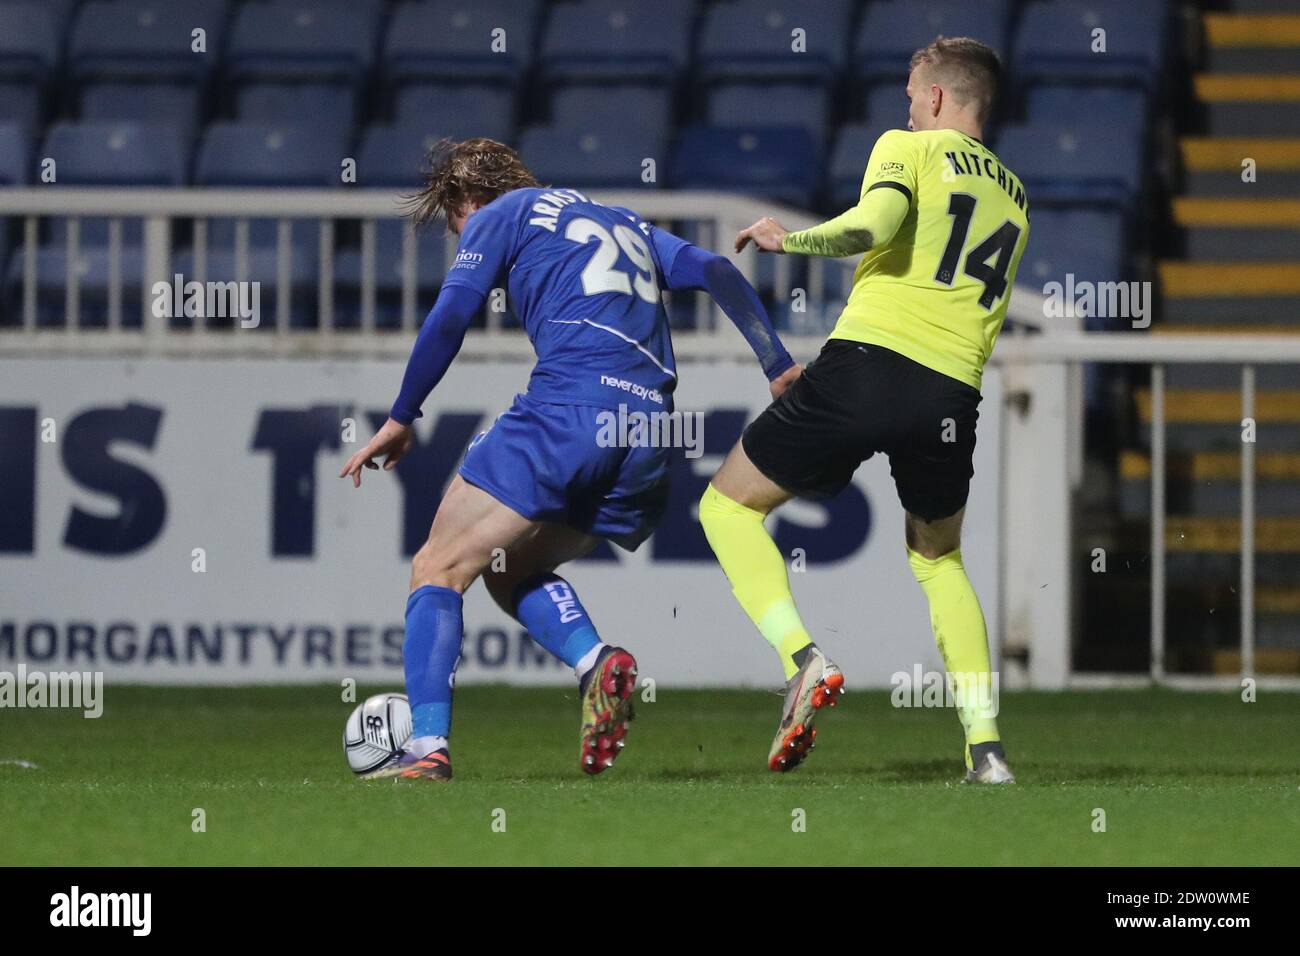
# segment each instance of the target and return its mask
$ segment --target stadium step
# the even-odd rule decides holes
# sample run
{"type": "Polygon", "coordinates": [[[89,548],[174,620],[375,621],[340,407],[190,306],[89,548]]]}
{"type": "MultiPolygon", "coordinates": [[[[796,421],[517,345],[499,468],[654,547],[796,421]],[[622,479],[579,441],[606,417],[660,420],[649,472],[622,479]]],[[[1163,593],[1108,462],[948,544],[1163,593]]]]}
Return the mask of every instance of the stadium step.
{"type": "MultiPolygon", "coordinates": [[[[1170,455],[1167,462],[1167,500],[1171,509],[1202,515],[1233,517],[1241,512],[1241,456],[1239,451],[1203,451],[1170,455]]],[[[1300,454],[1281,451],[1260,451],[1256,457],[1256,515],[1264,517],[1295,515],[1300,512],[1300,454]]],[[[1129,450],[1122,454],[1120,462],[1120,511],[1127,518],[1150,518],[1150,457],[1145,451],[1129,450]]]]}
{"type": "Polygon", "coordinates": [[[1190,136],[1181,138],[1180,149],[1186,195],[1194,197],[1225,197],[1260,198],[1276,196],[1300,196],[1300,136],[1252,137],[1224,137],[1190,136]],[[1255,160],[1253,181],[1243,181],[1243,162],[1248,159],[1255,160]]]}
{"type": "Polygon", "coordinates": [[[1174,222],[1183,230],[1186,256],[1194,260],[1205,259],[1227,261],[1283,259],[1293,254],[1300,245],[1300,198],[1235,198],[1179,197],[1174,200],[1174,222]]]}
{"type": "Polygon", "coordinates": [[[1300,261],[1279,261],[1165,260],[1157,265],[1165,316],[1172,321],[1189,322],[1260,323],[1260,316],[1300,317],[1300,261]]]}
{"type": "MultiPolygon", "coordinates": [[[[1167,464],[1168,477],[1194,481],[1238,481],[1241,473],[1240,454],[1235,452],[1211,451],[1171,457],[1167,464]]],[[[1257,479],[1262,482],[1300,482],[1300,452],[1260,452],[1256,457],[1255,467],[1257,479]]],[[[1122,479],[1150,481],[1150,456],[1143,451],[1127,450],[1121,454],[1120,471],[1122,479]]]]}
{"type": "MultiPolygon", "coordinates": [[[[1235,389],[1208,389],[1168,388],[1164,398],[1166,424],[1217,424],[1230,423],[1240,427],[1241,415],[1241,393],[1235,389]]],[[[1259,425],[1272,424],[1300,425],[1300,389],[1258,389],[1255,398],[1255,419],[1259,425]]],[[[1151,389],[1143,387],[1136,390],[1135,397],[1140,421],[1148,424],[1151,420],[1151,389]]]]}
{"type": "MultiPolygon", "coordinates": [[[[1241,539],[1241,522],[1238,516],[1171,514],[1166,516],[1165,544],[1168,552],[1195,552],[1225,554],[1239,554],[1241,539]]],[[[1257,554],[1300,554],[1300,515],[1281,516],[1257,516],[1255,523],[1255,544],[1257,554]]]]}
{"type": "Polygon", "coordinates": [[[1300,72],[1300,15],[1296,14],[1292,12],[1223,14],[1210,12],[1203,17],[1208,67],[1215,72],[1254,72],[1259,71],[1300,72]]]}
{"type": "MultiPolygon", "coordinates": [[[[1170,453],[1218,450],[1239,450],[1242,436],[1241,395],[1238,387],[1228,388],[1167,388],[1165,398],[1166,441],[1170,453]]],[[[1300,391],[1293,388],[1258,388],[1255,401],[1256,443],[1258,452],[1300,449],[1300,391]]],[[[1150,443],[1151,400],[1150,388],[1135,388],[1134,396],[1138,421],[1138,440],[1148,448],[1150,443]]]]}
{"type": "MultiPolygon", "coordinates": [[[[1157,263],[1162,307],[1153,335],[1201,333],[1237,336],[1300,334],[1300,13],[1294,0],[1227,0],[1202,18],[1206,53],[1192,84],[1199,102],[1199,134],[1180,138],[1181,195],[1172,201],[1171,219],[1180,232],[1182,259],[1157,263]]],[[[1167,609],[1172,628],[1188,637],[1181,652],[1191,655],[1190,667],[1229,674],[1238,669],[1242,438],[1241,367],[1233,364],[1171,363],[1165,367],[1167,609]]],[[[1300,558],[1300,369],[1260,363],[1255,368],[1255,499],[1257,673],[1300,673],[1300,558]]],[[[1151,508],[1151,389],[1134,389],[1138,447],[1121,452],[1118,463],[1117,569],[1148,567],[1151,508]]]]}
{"type": "Polygon", "coordinates": [[[1202,73],[1194,77],[1194,90],[1204,109],[1206,127],[1211,134],[1224,136],[1293,135],[1300,130],[1300,74],[1280,73],[1252,73],[1248,74],[1202,73]]]}
{"type": "MultiPolygon", "coordinates": [[[[1292,675],[1300,673],[1300,649],[1259,646],[1255,652],[1255,673],[1262,675],[1292,675]]],[[[1213,658],[1214,674],[1241,674],[1241,656],[1238,650],[1216,649],[1213,658]]]]}
{"type": "Polygon", "coordinates": [[[1300,260],[1239,262],[1166,260],[1159,264],[1159,275],[1166,298],[1218,298],[1237,297],[1270,298],[1289,296],[1300,296],[1300,260]]]}

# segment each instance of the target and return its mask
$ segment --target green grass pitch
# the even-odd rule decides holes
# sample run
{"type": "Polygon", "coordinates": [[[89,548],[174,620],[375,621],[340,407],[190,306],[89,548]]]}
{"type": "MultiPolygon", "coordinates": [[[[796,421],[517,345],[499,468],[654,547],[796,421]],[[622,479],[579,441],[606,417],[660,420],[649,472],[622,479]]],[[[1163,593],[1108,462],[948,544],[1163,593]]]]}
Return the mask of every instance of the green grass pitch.
{"type": "Polygon", "coordinates": [[[1294,865],[1300,862],[1300,695],[1262,691],[1256,703],[1243,703],[1237,695],[1154,691],[1003,694],[1000,724],[1019,783],[1009,789],[961,786],[960,730],[953,711],[893,709],[886,690],[849,692],[821,721],[819,747],[802,769],[784,777],[767,772],[764,761],[781,700],[769,692],[658,689],[656,703],[640,703],[627,748],[612,772],[590,780],[578,771],[576,690],[464,686],[457,694],[454,783],[353,780],[339,743],[347,712],[337,687],[202,689],[108,687],[103,718],[89,721],[70,711],[6,710],[0,720],[0,864],[322,864],[861,864],[1294,865]],[[192,832],[193,809],[205,810],[206,832],[192,832]],[[1093,832],[1096,808],[1105,810],[1105,833],[1093,832]]]}

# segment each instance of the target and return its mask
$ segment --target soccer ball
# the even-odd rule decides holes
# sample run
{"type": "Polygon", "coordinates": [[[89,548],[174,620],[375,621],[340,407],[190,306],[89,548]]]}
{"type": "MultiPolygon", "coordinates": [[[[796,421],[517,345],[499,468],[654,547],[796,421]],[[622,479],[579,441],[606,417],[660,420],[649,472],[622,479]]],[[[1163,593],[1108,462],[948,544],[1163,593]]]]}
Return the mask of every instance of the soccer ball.
{"type": "Polygon", "coordinates": [[[408,699],[404,694],[383,693],[372,696],[353,710],[346,723],[343,738],[345,753],[351,770],[356,774],[365,774],[388,766],[401,757],[412,735],[412,717],[408,699]]]}

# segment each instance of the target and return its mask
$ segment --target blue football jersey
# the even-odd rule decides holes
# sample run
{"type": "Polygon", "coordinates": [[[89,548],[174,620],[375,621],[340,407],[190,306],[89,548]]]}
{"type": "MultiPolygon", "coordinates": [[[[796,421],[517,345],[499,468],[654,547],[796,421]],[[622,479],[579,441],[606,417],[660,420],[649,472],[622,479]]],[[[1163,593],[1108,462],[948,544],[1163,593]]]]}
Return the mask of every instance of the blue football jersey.
{"type": "Polygon", "coordinates": [[[676,376],[668,319],[660,294],[676,256],[687,242],[642,220],[630,210],[602,205],[571,188],[523,188],[504,194],[469,216],[444,286],[463,285],[487,295],[504,282],[512,304],[537,354],[537,363],[530,378],[528,394],[539,401],[616,408],[621,404],[644,410],[671,410],[676,376]]]}

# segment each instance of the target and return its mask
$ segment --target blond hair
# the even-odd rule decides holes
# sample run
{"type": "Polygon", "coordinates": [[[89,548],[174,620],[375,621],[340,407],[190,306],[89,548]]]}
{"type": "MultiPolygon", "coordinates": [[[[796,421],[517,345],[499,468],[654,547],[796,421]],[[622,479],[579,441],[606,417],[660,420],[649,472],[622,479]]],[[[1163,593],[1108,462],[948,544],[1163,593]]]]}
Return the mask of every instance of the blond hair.
{"type": "Polygon", "coordinates": [[[910,69],[914,70],[922,64],[928,67],[927,78],[945,88],[959,105],[972,108],[978,122],[984,124],[991,114],[1001,81],[1002,68],[996,53],[986,44],[969,37],[946,38],[941,36],[930,44],[916,51],[911,58],[910,69]]]}
{"type": "Polygon", "coordinates": [[[539,186],[538,181],[509,146],[487,138],[476,138],[460,141],[444,138],[431,146],[422,165],[423,186],[419,192],[407,198],[407,211],[417,226],[431,222],[440,215],[449,216],[472,204],[485,205],[506,192],[519,188],[539,186]]]}

